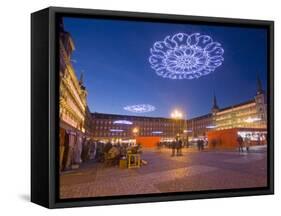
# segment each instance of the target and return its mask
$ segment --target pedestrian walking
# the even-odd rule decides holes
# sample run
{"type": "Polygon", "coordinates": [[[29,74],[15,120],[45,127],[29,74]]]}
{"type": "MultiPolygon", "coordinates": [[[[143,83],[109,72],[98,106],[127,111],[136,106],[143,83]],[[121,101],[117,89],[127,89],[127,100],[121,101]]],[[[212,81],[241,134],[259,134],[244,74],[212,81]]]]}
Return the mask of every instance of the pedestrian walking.
{"type": "Polygon", "coordinates": [[[189,148],[190,146],[190,144],[188,140],[186,140],[186,148],[189,148]]]}
{"type": "Polygon", "coordinates": [[[208,147],[208,140],[207,137],[204,141],[204,146],[208,147]]]}
{"type": "Polygon", "coordinates": [[[182,141],[180,138],[177,142],[177,156],[181,156],[182,155],[181,151],[182,145],[182,141]]]}
{"type": "Polygon", "coordinates": [[[174,139],[171,144],[172,150],[172,156],[171,154],[172,157],[175,156],[176,142],[174,139]]]}
{"type": "Polygon", "coordinates": [[[198,150],[201,151],[203,150],[204,143],[203,139],[199,138],[201,139],[198,139],[197,143],[198,147],[198,150]]]}
{"type": "Polygon", "coordinates": [[[243,152],[243,138],[239,135],[237,136],[238,150],[239,152],[243,152]]]}
{"type": "Polygon", "coordinates": [[[258,134],[257,139],[257,145],[261,145],[261,138],[260,134],[258,134]]]}
{"type": "Polygon", "coordinates": [[[201,151],[205,150],[204,149],[205,141],[204,139],[201,139],[201,151]]]}
{"type": "Polygon", "coordinates": [[[251,143],[250,136],[250,134],[247,134],[245,140],[246,151],[249,152],[251,143]]]}
{"type": "Polygon", "coordinates": [[[197,146],[199,152],[201,148],[200,145],[200,139],[197,140],[197,146]]]}

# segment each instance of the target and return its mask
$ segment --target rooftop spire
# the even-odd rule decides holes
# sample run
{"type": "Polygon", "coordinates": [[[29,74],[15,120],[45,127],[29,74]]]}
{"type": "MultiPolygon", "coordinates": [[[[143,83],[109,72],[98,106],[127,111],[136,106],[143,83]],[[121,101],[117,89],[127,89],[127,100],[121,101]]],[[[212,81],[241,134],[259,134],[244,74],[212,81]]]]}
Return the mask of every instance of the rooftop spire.
{"type": "Polygon", "coordinates": [[[258,74],[257,75],[257,94],[262,94],[264,91],[263,90],[261,81],[258,74]]]}
{"type": "Polygon", "coordinates": [[[84,79],[83,71],[81,71],[80,77],[79,81],[80,85],[83,85],[84,79]]]}
{"type": "Polygon", "coordinates": [[[215,108],[218,108],[216,96],[214,93],[213,104],[214,109],[215,108]]]}
{"type": "Polygon", "coordinates": [[[219,108],[217,104],[217,100],[215,92],[214,91],[213,101],[213,105],[212,110],[215,111],[213,110],[218,110],[219,108]]]}

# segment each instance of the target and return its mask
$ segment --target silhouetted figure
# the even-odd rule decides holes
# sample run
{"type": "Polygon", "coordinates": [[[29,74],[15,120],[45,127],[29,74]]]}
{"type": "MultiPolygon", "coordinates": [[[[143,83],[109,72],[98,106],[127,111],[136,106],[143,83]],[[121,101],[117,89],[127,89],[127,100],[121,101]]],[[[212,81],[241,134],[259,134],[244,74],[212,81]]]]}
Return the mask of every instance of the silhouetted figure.
{"type": "Polygon", "coordinates": [[[247,134],[245,140],[246,151],[249,152],[249,150],[251,143],[250,134],[247,134]]]}
{"type": "Polygon", "coordinates": [[[258,134],[257,141],[257,145],[261,145],[261,138],[260,134],[258,134]]]}
{"type": "Polygon", "coordinates": [[[239,152],[243,152],[243,138],[239,135],[237,136],[238,150],[239,152]]]}
{"type": "Polygon", "coordinates": [[[175,156],[176,142],[177,141],[172,141],[171,145],[172,149],[172,155],[170,156],[175,156]]]}
{"type": "Polygon", "coordinates": [[[208,147],[208,141],[209,140],[205,139],[204,144],[204,146],[208,147]]]}
{"type": "Polygon", "coordinates": [[[205,141],[206,140],[202,139],[201,149],[203,152],[205,145],[205,141]]]}
{"type": "Polygon", "coordinates": [[[177,142],[177,156],[181,156],[182,154],[182,150],[181,152],[182,148],[182,141],[180,138],[177,142]]]}
{"type": "Polygon", "coordinates": [[[190,144],[188,140],[186,142],[186,148],[189,148],[190,146],[190,144]]]}
{"type": "Polygon", "coordinates": [[[204,146],[204,142],[203,139],[198,139],[197,142],[197,146],[199,151],[202,151],[204,146]]]}

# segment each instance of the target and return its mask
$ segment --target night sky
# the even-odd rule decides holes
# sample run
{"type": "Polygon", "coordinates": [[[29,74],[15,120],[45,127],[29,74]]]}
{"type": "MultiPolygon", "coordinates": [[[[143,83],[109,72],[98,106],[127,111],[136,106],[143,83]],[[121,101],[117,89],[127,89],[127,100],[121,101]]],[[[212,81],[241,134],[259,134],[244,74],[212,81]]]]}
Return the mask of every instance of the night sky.
{"type": "Polygon", "coordinates": [[[198,25],[159,23],[130,21],[75,18],[64,18],[65,30],[71,34],[76,48],[72,57],[74,70],[75,68],[78,78],[83,70],[84,82],[88,92],[88,104],[91,112],[164,117],[170,117],[171,111],[177,108],[187,113],[187,119],[209,113],[211,109],[214,91],[217,97],[218,104],[221,108],[243,102],[253,98],[256,92],[256,79],[258,74],[262,82],[263,88],[266,89],[267,55],[267,35],[265,29],[198,25]],[[211,74],[192,80],[185,79],[181,80],[175,80],[159,77],[152,68],[148,60],[150,55],[150,49],[156,41],[162,40],[168,35],[173,35],[180,32],[191,34],[197,32],[211,36],[213,40],[221,43],[224,50],[224,63],[211,74]],[[135,104],[150,104],[156,107],[155,111],[138,115],[127,111],[122,107],[135,104]]]}

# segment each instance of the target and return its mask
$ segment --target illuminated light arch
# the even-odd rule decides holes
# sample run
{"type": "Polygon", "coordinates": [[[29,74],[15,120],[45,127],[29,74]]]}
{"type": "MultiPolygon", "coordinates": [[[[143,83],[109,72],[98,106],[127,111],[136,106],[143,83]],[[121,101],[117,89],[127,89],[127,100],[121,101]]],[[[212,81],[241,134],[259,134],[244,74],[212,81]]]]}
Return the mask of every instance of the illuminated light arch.
{"type": "Polygon", "coordinates": [[[131,112],[138,113],[143,113],[155,111],[156,109],[155,107],[149,104],[137,104],[139,105],[134,105],[126,106],[125,105],[124,110],[131,112]]]}
{"type": "Polygon", "coordinates": [[[213,125],[209,125],[205,127],[208,129],[212,129],[217,128],[217,126],[213,125]]]}
{"type": "Polygon", "coordinates": [[[119,129],[110,129],[110,132],[123,132],[125,130],[119,129]]]}
{"type": "Polygon", "coordinates": [[[133,122],[126,120],[117,120],[112,123],[114,124],[118,124],[131,125],[133,124],[133,122]]]}
{"type": "Polygon", "coordinates": [[[178,33],[172,36],[168,36],[162,41],[158,41],[154,43],[153,48],[150,49],[151,56],[149,57],[149,61],[153,70],[155,70],[156,74],[165,78],[176,79],[191,79],[198,78],[202,76],[207,75],[215,71],[215,69],[221,65],[224,59],[223,56],[224,50],[219,42],[214,42],[210,36],[206,35],[202,35],[199,33],[194,33],[189,35],[185,33],[178,33]]]}
{"type": "Polygon", "coordinates": [[[164,132],[160,131],[152,131],[152,134],[162,134],[164,132]]]}

